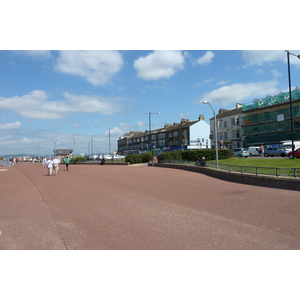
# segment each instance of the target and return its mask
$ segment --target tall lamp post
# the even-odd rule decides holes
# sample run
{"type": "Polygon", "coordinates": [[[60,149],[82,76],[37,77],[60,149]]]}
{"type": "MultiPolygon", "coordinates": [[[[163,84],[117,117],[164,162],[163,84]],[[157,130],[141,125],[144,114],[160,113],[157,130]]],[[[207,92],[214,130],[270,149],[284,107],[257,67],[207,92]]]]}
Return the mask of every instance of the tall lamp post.
{"type": "Polygon", "coordinates": [[[74,136],[70,135],[73,139],[74,148],[73,151],[75,157],[75,140],[74,136]]]}
{"type": "Polygon", "coordinates": [[[56,144],[59,140],[59,138],[58,138],[54,140],[55,149],[54,150],[54,156],[56,156],[56,144]]]}
{"type": "Polygon", "coordinates": [[[152,156],[152,166],[154,165],[153,158],[154,157],[153,144],[151,140],[151,114],[158,114],[159,116],[160,112],[153,113],[149,112],[149,132],[150,144],[152,156]]]}
{"type": "Polygon", "coordinates": [[[218,150],[217,135],[217,127],[216,114],[213,108],[208,101],[203,101],[203,104],[208,104],[212,110],[214,115],[214,127],[215,143],[216,159],[217,169],[218,167],[218,150]]]}
{"type": "Polygon", "coordinates": [[[297,55],[292,53],[287,50],[286,49],[287,54],[288,72],[289,91],[290,105],[290,116],[291,128],[291,132],[292,150],[292,155],[289,157],[294,158],[294,147],[295,149],[294,142],[294,136],[293,119],[292,102],[291,82],[290,69],[290,61],[289,56],[291,55],[295,56],[299,59],[300,59],[300,55],[297,55]]]}

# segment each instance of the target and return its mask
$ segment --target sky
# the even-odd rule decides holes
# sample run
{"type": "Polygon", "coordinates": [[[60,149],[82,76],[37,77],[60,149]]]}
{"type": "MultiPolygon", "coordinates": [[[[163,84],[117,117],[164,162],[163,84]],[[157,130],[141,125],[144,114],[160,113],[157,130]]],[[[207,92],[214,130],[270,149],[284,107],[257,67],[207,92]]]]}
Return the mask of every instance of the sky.
{"type": "MultiPolygon", "coordinates": [[[[160,112],[151,116],[151,129],[162,127],[166,123],[179,122],[183,117],[193,121],[203,114],[207,123],[213,115],[212,109],[202,101],[209,101],[216,113],[220,108],[233,109],[237,103],[249,103],[256,98],[260,99],[284,91],[288,91],[287,64],[287,53],[283,50],[64,50],[0,50],[0,155],[23,153],[45,155],[51,154],[54,148],[61,149],[75,149],[75,154],[103,153],[109,153],[109,140],[111,150],[117,150],[117,140],[125,133],[131,131],[144,131],[149,129],[149,113],[160,112]],[[93,150],[90,146],[93,139],[93,150]]],[[[299,86],[300,60],[290,55],[292,87],[299,86]]],[[[300,54],[300,50],[289,50],[293,53],[300,54]]]]}

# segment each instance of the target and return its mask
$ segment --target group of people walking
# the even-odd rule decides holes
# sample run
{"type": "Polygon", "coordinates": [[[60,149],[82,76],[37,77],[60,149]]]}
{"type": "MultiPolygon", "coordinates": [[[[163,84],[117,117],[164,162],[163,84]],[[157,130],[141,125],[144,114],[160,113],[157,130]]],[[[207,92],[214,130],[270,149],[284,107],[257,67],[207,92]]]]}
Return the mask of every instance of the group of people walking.
{"type": "MultiPolygon", "coordinates": [[[[59,165],[61,161],[56,157],[54,158],[49,157],[47,160],[46,157],[43,161],[43,165],[46,166],[46,167],[48,171],[48,176],[50,176],[53,174],[58,175],[59,173],[59,165]]],[[[66,169],[68,172],[69,162],[70,164],[70,159],[71,158],[67,157],[63,160],[65,161],[66,169]]]]}

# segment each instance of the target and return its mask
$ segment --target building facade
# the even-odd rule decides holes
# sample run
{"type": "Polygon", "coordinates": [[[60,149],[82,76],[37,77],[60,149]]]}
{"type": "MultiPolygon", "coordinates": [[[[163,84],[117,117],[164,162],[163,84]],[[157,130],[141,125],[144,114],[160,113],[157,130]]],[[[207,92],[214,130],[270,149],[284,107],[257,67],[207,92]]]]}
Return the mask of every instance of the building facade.
{"type": "MultiPolygon", "coordinates": [[[[245,147],[260,145],[280,144],[282,141],[291,140],[292,136],[291,123],[290,104],[289,93],[281,93],[275,96],[269,96],[261,100],[257,99],[250,105],[243,105],[244,121],[243,127],[244,135],[244,143],[245,147]]],[[[292,91],[292,105],[293,127],[293,136],[294,140],[300,140],[300,89],[298,88],[292,91]]]]}
{"type": "Polygon", "coordinates": [[[119,138],[118,143],[118,153],[124,154],[133,153],[137,153],[141,151],[154,151],[156,155],[165,151],[173,151],[183,149],[192,149],[209,148],[211,147],[209,137],[209,124],[206,123],[202,114],[197,121],[190,121],[187,119],[182,119],[180,123],[165,124],[163,128],[143,132],[139,131],[132,131],[119,138]]]}
{"type": "MultiPolygon", "coordinates": [[[[217,140],[218,144],[217,147],[220,148],[231,149],[243,147],[243,114],[242,110],[243,108],[242,104],[236,104],[236,108],[231,110],[220,109],[218,114],[216,115],[217,131],[217,140]]],[[[212,148],[216,148],[215,141],[215,126],[214,117],[210,119],[210,137],[212,148]]]]}

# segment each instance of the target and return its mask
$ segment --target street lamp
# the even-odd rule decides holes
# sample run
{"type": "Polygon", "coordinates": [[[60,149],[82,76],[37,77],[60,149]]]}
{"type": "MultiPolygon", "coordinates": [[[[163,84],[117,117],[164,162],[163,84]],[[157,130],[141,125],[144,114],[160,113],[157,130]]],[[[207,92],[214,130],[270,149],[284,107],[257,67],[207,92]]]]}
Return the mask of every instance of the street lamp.
{"type": "Polygon", "coordinates": [[[73,151],[75,157],[75,138],[71,135],[70,135],[73,139],[74,146],[74,150],[73,151]]]}
{"type": "Polygon", "coordinates": [[[216,159],[217,169],[218,167],[218,151],[217,136],[217,127],[216,114],[213,108],[208,101],[203,101],[203,104],[208,104],[212,110],[214,115],[214,127],[215,143],[216,159]]]}
{"type": "Polygon", "coordinates": [[[289,89],[290,107],[290,116],[291,128],[291,132],[292,150],[292,154],[290,157],[294,158],[294,138],[293,119],[292,102],[291,82],[290,69],[290,64],[289,55],[291,55],[295,56],[299,59],[300,59],[300,55],[296,55],[292,53],[291,53],[287,50],[286,49],[287,54],[288,72],[289,89]]]}
{"type": "Polygon", "coordinates": [[[152,156],[152,165],[153,167],[153,162],[154,158],[153,160],[154,155],[153,148],[153,143],[151,143],[151,114],[158,114],[159,116],[160,112],[153,113],[149,112],[149,132],[150,144],[152,156]]]}
{"type": "Polygon", "coordinates": [[[55,149],[54,150],[54,156],[56,156],[56,144],[58,140],[59,142],[59,138],[58,138],[54,140],[55,149]]]}

